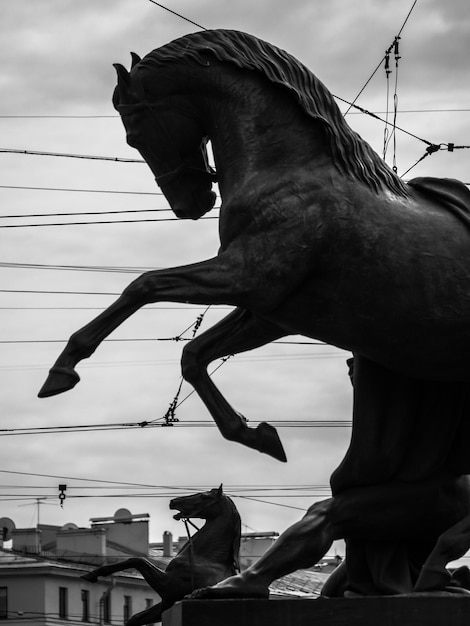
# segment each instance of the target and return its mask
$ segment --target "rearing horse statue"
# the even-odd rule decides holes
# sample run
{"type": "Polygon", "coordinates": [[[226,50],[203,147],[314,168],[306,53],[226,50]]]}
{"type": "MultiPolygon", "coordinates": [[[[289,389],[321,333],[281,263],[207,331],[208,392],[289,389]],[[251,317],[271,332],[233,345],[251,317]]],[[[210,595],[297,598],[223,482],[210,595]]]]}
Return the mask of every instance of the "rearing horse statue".
{"type": "Polygon", "coordinates": [[[198,219],[213,208],[215,196],[211,188],[216,176],[222,201],[219,224],[220,248],[215,257],[189,265],[144,273],[127,287],[117,301],[71,337],[38,395],[45,397],[69,390],[80,380],[73,367],[82,359],[87,358],[112,331],[145,304],[163,301],[235,306],[235,311],[184,347],[181,371],[204,402],[224,437],[286,461],[276,430],[265,422],[251,429],[244,418],[230,406],[207,374],[208,363],[226,355],[251,350],[288,335],[299,334],[332,344],[411,377],[447,380],[468,380],[470,376],[470,272],[469,193],[462,183],[445,179],[416,179],[406,185],[347,124],[328,90],[309,70],[287,53],[252,36],[235,31],[215,30],[190,34],[157,49],[140,59],[134,54],[131,72],[117,64],[118,83],[112,101],[122,117],[129,144],[137,149],[148,164],[175,214],[181,219],[198,219]],[[206,143],[211,141],[217,172],[207,166],[206,143]]]}
{"type": "Polygon", "coordinates": [[[160,602],[134,615],[126,622],[126,626],[141,626],[161,621],[163,612],[197,588],[215,584],[239,571],[239,554],[241,535],[241,519],[236,507],[231,499],[223,493],[222,485],[217,489],[175,498],[170,503],[170,508],[179,511],[173,518],[189,520],[193,518],[204,519],[205,523],[181,548],[176,556],[170,561],[165,570],[158,567],[155,562],[143,557],[132,557],[123,561],[103,565],[80,577],[94,584],[99,578],[130,569],[136,569],[143,577],[150,587],[161,596],[160,602]]]}

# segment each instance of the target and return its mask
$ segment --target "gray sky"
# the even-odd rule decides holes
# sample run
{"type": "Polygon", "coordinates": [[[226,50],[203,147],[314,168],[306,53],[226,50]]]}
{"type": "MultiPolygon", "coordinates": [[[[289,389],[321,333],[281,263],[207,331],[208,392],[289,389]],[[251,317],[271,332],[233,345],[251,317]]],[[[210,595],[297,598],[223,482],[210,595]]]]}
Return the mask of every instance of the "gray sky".
{"type": "MultiPolygon", "coordinates": [[[[181,343],[148,341],[105,342],[93,357],[78,367],[83,381],[69,393],[42,401],[35,397],[49,369],[63,347],[64,340],[114,300],[111,296],[35,294],[31,290],[120,293],[135,274],[9,267],[4,264],[161,268],[213,257],[218,247],[216,219],[194,223],[172,222],[14,228],[0,229],[0,288],[19,292],[0,293],[0,340],[4,341],[0,358],[0,398],[2,429],[142,422],[163,417],[178,387],[181,343]]],[[[165,529],[183,535],[183,527],[172,520],[168,507],[169,493],[223,483],[229,493],[258,499],[235,498],[243,520],[250,529],[280,531],[298,519],[305,508],[325,491],[329,476],[347,450],[349,428],[280,428],[289,461],[286,465],[222,439],[214,427],[165,428],[12,436],[1,438],[0,515],[11,517],[18,526],[31,526],[36,520],[35,498],[56,496],[58,483],[67,483],[67,498],[61,510],[56,497],[41,507],[41,522],[87,525],[90,517],[111,515],[120,507],[151,514],[151,538],[157,541],[165,529]],[[287,492],[259,490],[264,486],[298,487],[287,492]],[[153,485],[143,496],[136,484],[153,485]],[[116,487],[93,481],[116,481],[116,487]]],[[[114,61],[129,65],[131,49],[141,55],[197,28],[146,0],[2,0],[0,35],[2,46],[0,121],[2,148],[63,153],[140,158],[125,142],[123,128],[112,107],[111,96],[115,83],[114,61]]],[[[329,0],[257,0],[168,0],[166,6],[207,28],[242,29],[285,49],[307,65],[335,95],[351,102],[365,84],[398,33],[413,4],[412,0],[329,0]]],[[[401,34],[398,82],[398,126],[430,142],[470,145],[469,40],[470,14],[467,1],[418,0],[401,34]]],[[[277,344],[228,360],[214,378],[233,406],[255,421],[350,420],[351,392],[344,362],[348,355],[333,347],[277,344]]],[[[0,185],[7,186],[158,192],[146,165],[0,153],[0,185]]],[[[0,188],[3,215],[168,208],[161,195],[104,194],[0,188]]],[[[161,304],[139,312],[112,335],[113,339],[173,338],[193,323],[203,309],[161,304]]],[[[441,151],[423,160],[407,177],[427,175],[457,178],[470,183],[470,149],[441,151]]],[[[356,103],[368,110],[383,113],[387,107],[385,71],[382,65],[356,103]]],[[[398,174],[405,172],[425,153],[426,143],[402,132],[396,132],[398,174]]],[[[346,120],[382,155],[385,124],[353,111],[346,120]]],[[[211,419],[195,394],[177,410],[177,417],[184,423],[211,419]]],[[[68,221],[64,217],[1,219],[1,225],[68,221]]],[[[214,307],[207,313],[201,331],[227,313],[226,309],[214,307]]],[[[146,213],[140,216],[102,216],[97,220],[169,217],[169,213],[146,213]]],[[[390,95],[395,86],[395,71],[390,77],[390,95]]],[[[392,164],[392,141],[386,159],[392,164]]],[[[87,221],[87,217],[72,217],[69,221],[87,221]]],[[[184,384],[182,398],[192,390],[184,384]]]]}

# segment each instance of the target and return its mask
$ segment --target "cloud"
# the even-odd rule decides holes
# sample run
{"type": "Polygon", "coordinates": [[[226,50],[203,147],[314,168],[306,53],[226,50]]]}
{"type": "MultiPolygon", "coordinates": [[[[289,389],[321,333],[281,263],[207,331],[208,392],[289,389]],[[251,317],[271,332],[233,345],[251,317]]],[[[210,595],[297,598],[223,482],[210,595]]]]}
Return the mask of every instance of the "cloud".
{"type": "MultiPolygon", "coordinates": [[[[68,336],[111,302],[112,296],[25,294],[2,294],[3,306],[27,308],[0,309],[3,339],[55,340],[60,342],[3,345],[0,375],[0,403],[5,427],[131,422],[162,417],[178,386],[181,343],[161,342],[105,343],[80,368],[82,382],[70,393],[43,401],[35,395],[68,336]]],[[[0,26],[4,52],[1,81],[3,91],[2,112],[6,115],[114,115],[110,97],[116,80],[112,62],[128,63],[131,49],[142,55],[197,28],[149,2],[130,0],[43,1],[39,3],[7,2],[0,26]]],[[[279,428],[290,460],[286,465],[223,439],[214,427],[179,427],[165,429],[4,437],[3,468],[42,474],[190,487],[199,484],[325,484],[348,446],[349,428],[279,428]]],[[[360,91],[399,30],[412,3],[365,0],[358,5],[342,0],[327,2],[269,0],[228,2],[178,0],[170,7],[208,28],[231,28],[248,31],[290,52],[314,71],[333,93],[350,100],[360,91]]],[[[470,144],[468,113],[402,114],[401,109],[466,108],[468,76],[467,3],[431,1],[417,4],[402,34],[399,79],[399,124],[425,139],[470,144]]],[[[147,224],[1,229],[2,261],[133,267],[169,267],[213,257],[218,247],[217,220],[196,223],[162,222],[147,224]]],[[[324,354],[324,348],[275,345],[229,361],[214,378],[233,406],[252,420],[350,419],[351,391],[344,364],[344,354],[324,354]]],[[[1,154],[4,185],[156,191],[153,176],[146,166],[1,154]]],[[[0,119],[5,147],[73,153],[137,157],[126,144],[120,119],[0,119]]],[[[3,212],[30,213],[166,208],[163,197],[3,190],[3,212]]],[[[86,524],[89,517],[112,514],[120,506],[152,514],[152,537],[158,539],[165,528],[181,534],[171,520],[164,498],[99,498],[91,488],[80,497],[67,499],[63,510],[44,506],[43,521],[86,524]]],[[[3,289],[120,292],[134,277],[128,274],[1,269],[3,289]]],[[[126,322],[111,338],[153,338],[175,336],[194,322],[198,310],[153,310],[149,307],[126,322]]],[[[245,523],[258,530],[281,530],[300,517],[302,511],[237,498],[245,523]]],[[[429,156],[412,173],[468,177],[470,153],[463,151],[429,156]]],[[[382,66],[357,103],[367,108],[382,111],[386,103],[385,73],[382,66]]],[[[346,118],[378,151],[382,151],[384,123],[352,115],[346,118]]],[[[425,143],[398,135],[399,170],[415,162],[424,153],[425,143]]],[[[195,394],[177,410],[183,421],[211,419],[195,394]]],[[[5,512],[20,525],[29,525],[32,510],[5,503],[5,512]]],[[[306,508],[310,500],[299,496],[275,502],[306,508]]],[[[44,493],[56,493],[58,479],[44,478],[44,493]]],[[[205,328],[228,311],[210,311],[205,328]]]]}

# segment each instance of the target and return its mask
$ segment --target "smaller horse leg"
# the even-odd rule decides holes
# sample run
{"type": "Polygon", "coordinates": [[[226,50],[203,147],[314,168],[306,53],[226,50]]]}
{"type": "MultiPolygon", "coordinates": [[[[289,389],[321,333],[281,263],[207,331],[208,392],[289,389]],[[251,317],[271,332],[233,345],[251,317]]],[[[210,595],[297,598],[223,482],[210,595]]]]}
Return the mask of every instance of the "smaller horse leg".
{"type": "Polygon", "coordinates": [[[333,498],[315,503],[310,507],[303,518],[284,531],[276,541],[261,557],[258,561],[240,573],[224,580],[211,587],[202,588],[193,592],[190,597],[196,599],[249,598],[269,598],[269,585],[275,580],[299,569],[307,569],[319,561],[327,552],[335,538],[330,518],[333,498]]]}
{"type": "Polygon", "coordinates": [[[161,620],[163,609],[163,603],[161,602],[132,616],[129,619],[126,623],[126,626],[143,626],[147,624],[151,624],[162,621],[161,620]]]}
{"type": "Polygon", "coordinates": [[[207,365],[215,359],[231,354],[247,351],[264,345],[286,335],[284,331],[276,325],[261,319],[252,313],[242,309],[236,309],[217,324],[189,343],[183,351],[182,360],[183,377],[192,385],[206,406],[224,438],[237,442],[267,454],[281,461],[286,461],[285,453],[276,430],[264,421],[256,429],[247,427],[246,419],[232,408],[214,384],[207,372],[207,365]]]}
{"type": "Polygon", "coordinates": [[[159,568],[150,561],[142,557],[134,557],[111,564],[101,566],[90,572],[80,577],[90,582],[97,582],[98,578],[107,576],[128,569],[136,569],[144,578],[148,585],[159,594],[165,584],[166,576],[165,572],[159,568]]]}

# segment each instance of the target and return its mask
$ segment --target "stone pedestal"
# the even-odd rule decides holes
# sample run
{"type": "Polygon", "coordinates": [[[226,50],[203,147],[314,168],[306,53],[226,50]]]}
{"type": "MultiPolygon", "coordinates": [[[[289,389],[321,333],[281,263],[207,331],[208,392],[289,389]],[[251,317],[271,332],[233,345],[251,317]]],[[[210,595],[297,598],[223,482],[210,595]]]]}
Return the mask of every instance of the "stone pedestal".
{"type": "Polygon", "coordinates": [[[394,596],[363,598],[302,600],[298,599],[258,600],[253,599],[233,600],[187,600],[180,602],[163,614],[162,626],[470,626],[470,596],[417,595],[405,597],[394,596]]]}

